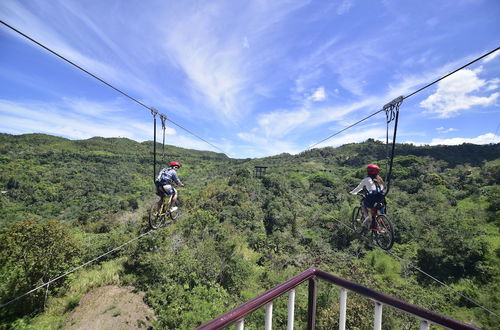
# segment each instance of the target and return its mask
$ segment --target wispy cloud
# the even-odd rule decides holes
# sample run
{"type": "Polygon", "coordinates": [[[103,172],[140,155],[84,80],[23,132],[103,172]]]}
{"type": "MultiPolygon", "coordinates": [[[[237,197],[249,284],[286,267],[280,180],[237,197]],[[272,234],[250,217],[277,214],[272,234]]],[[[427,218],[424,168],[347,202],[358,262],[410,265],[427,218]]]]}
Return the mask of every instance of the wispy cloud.
{"type": "Polygon", "coordinates": [[[274,44],[279,33],[276,29],[277,23],[289,14],[308,2],[285,3],[265,1],[242,3],[230,5],[214,2],[199,3],[196,10],[177,14],[176,20],[171,22],[164,28],[165,38],[164,49],[175,64],[189,78],[189,85],[199,102],[206,105],[206,109],[221,117],[221,119],[234,121],[241,118],[250,111],[254,102],[256,81],[267,76],[270,63],[279,58],[281,52],[286,51],[287,45],[283,45],[283,51],[270,47],[265,51],[266,44],[274,44]],[[260,49],[249,47],[257,39],[260,49]],[[233,15],[232,10],[238,10],[238,15],[233,15]]]}
{"type": "Polygon", "coordinates": [[[314,146],[314,148],[320,148],[328,146],[339,146],[344,144],[362,142],[368,139],[373,139],[381,141],[385,141],[385,135],[386,133],[384,129],[376,128],[366,129],[358,130],[341,135],[338,136],[314,146]]]}
{"type": "Polygon", "coordinates": [[[278,139],[263,137],[250,133],[237,133],[238,137],[243,140],[251,144],[252,145],[244,145],[240,148],[244,148],[246,153],[253,157],[262,157],[271,154],[278,154],[286,152],[287,153],[295,154],[301,151],[301,147],[294,144],[294,143],[278,139]]]}
{"type": "Polygon", "coordinates": [[[500,50],[498,50],[493,53],[489,55],[485,58],[483,60],[484,63],[486,63],[490,62],[496,58],[496,57],[500,55],[500,50]]]}
{"type": "Polygon", "coordinates": [[[444,134],[456,131],[458,130],[454,128],[452,128],[439,127],[435,129],[440,133],[443,133],[444,134]]]}
{"type": "MultiPolygon", "coordinates": [[[[59,103],[27,102],[18,103],[0,99],[0,131],[15,134],[20,134],[32,132],[39,132],[48,134],[59,135],[74,139],[83,139],[95,136],[112,137],[125,137],[139,141],[152,140],[152,127],[132,118],[119,115],[128,112],[118,101],[106,104],[101,102],[97,103],[86,100],[76,99],[78,100],[66,99],[59,103]]],[[[176,135],[176,130],[167,127],[165,133],[171,136],[176,135]]]]}
{"type": "Polygon", "coordinates": [[[337,14],[340,15],[346,14],[351,8],[354,4],[354,1],[352,0],[343,0],[337,9],[337,14]]]}
{"type": "MultiPolygon", "coordinates": [[[[140,71],[137,62],[142,60],[123,50],[122,45],[118,45],[94,20],[97,16],[90,16],[77,3],[35,1],[32,5],[38,8],[38,12],[21,3],[14,1],[6,1],[0,11],[6,17],[6,21],[36,40],[67,59],[100,78],[118,88],[126,91],[134,91],[143,96],[143,103],[151,102],[151,106],[160,107],[185,112],[186,108],[174,97],[167,95],[163,89],[152,82],[143,78],[144,73],[140,71]],[[65,25],[54,27],[46,22],[51,15],[63,15],[68,18],[64,21],[65,25]],[[45,17],[40,12],[48,13],[45,17]]],[[[22,40],[27,42],[42,53],[47,51],[26,40],[22,40]]],[[[96,80],[95,85],[102,84],[96,80]]],[[[61,66],[66,66],[61,60],[61,66]]]]}

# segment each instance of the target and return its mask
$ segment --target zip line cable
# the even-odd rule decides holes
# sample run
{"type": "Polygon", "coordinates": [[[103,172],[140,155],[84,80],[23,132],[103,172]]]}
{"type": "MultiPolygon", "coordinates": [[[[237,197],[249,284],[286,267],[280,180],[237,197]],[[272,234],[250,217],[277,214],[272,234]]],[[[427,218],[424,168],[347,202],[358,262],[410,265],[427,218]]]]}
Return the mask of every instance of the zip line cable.
{"type": "MultiPolygon", "coordinates": [[[[173,121],[162,114],[133,97],[117,88],[75,63],[54,51],[32,38],[1,20],[0,21],[2,24],[58,57],[89,75],[109,87],[152,112],[154,118],[155,130],[154,128],[156,142],[156,114],[160,114],[162,120],[163,130],[165,131],[164,121],[169,121],[176,126],[206,143],[225,154],[223,150],[182,126],[173,121]]],[[[48,285],[57,280],[70,274],[87,265],[96,261],[109,254],[114,252],[152,232],[148,231],[109,251],[39,286],[1,305],[0,309],[48,285]]],[[[458,294],[462,297],[495,316],[500,319],[500,316],[471,299],[465,296],[458,291],[452,288],[400,257],[390,252],[385,251],[401,261],[405,261],[409,265],[426,276],[437,282],[458,294]]],[[[402,101],[418,93],[457,72],[499,50],[500,46],[493,50],[479,57],[457,69],[417,90],[406,96],[402,97],[402,101]]],[[[385,107],[348,126],[320,141],[313,144],[305,150],[308,150],[319,144],[328,140],[337,135],[386,110],[385,107]]],[[[353,229],[343,223],[335,220],[351,230],[353,229]]],[[[154,162],[156,166],[156,158],[154,162]]]]}
{"type": "Polygon", "coordinates": [[[428,84],[423,87],[404,97],[403,100],[408,98],[435,84],[440,81],[457,72],[484,58],[494,53],[500,49],[500,47],[498,47],[492,50],[473,60],[459,68],[436,80],[428,84]]]}
{"type": "MultiPolygon", "coordinates": [[[[498,318],[500,318],[499,315],[470,298],[466,296],[459,291],[453,288],[429,274],[419,268],[412,263],[398,256],[390,251],[381,249],[382,251],[391,255],[395,258],[406,263],[407,265],[436,282],[444,286],[448,289],[454,292],[478,307],[488,312],[498,318]]],[[[353,229],[341,221],[333,218],[331,219],[335,221],[348,229],[353,232],[357,235],[353,229]]],[[[375,246],[368,238],[358,234],[359,237],[370,245],[375,246]]]]}
{"type": "Polygon", "coordinates": [[[13,299],[1,305],[0,304],[0,309],[28,295],[44,287],[61,278],[66,276],[87,265],[102,258],[103,257],[120,249],[134,241],[138,240],[144,236],[149,234],[153,231],[149,230],[121,245],[83,264],[51,280],[13,299]]]}
{"type": "Polygon", "coordinates": [[[459,295],[463,298],[477,306],[490,313],[500,319],[500,316],[494,312],[483,306],[474,300],[466,296],[459,291],[451,287],[450,286],[431,275],[414,265],[410,262],[397,255],[390,251],[384,251],[387,253],[391,255],[395,258],[406,263],[408,265],[416,270],[422,274],[428,277],[452,291],[459,295]]]}
{"type": "MultiPolygon", "coordinates": [[[[490,51],[471,61],[457,69],[439,78],[417,90],[408,95],[403,97],[403,101],[411,97],[429,87],[448,77],[478,61],[492,54],[500,49],[500,46],[490,51]]],[[[310,150],[315,146],[330,139],[335,136],[343,132],[376,115],[381,112],[385,111],[384,109],[380,109],[374,113],[350,125],[331,135],[320,141],[313,144],[306,148],[306,150],[310,150]]]]}
{"type": "MultiPolygon", "coordinates": [[[[92,73],[75,63],[51,49],[34,39],[0,19],[0,23],[1,23],[12,30],[46,50],[51,53],[70,64],[87,74],[126,97],[145,108],[150,110],[155,111],[161,115],[162,114],[137,99],[126,93],[92,73]]],[[[183,130],[199,139],[220,151],[224,154],[226,154],[226,152],[220,148],[189,130],[178,124],[174,122],[170,119],[166,119],[183,130]]],[[[164,114],[163,117],[167,118],[164,114]]]]}

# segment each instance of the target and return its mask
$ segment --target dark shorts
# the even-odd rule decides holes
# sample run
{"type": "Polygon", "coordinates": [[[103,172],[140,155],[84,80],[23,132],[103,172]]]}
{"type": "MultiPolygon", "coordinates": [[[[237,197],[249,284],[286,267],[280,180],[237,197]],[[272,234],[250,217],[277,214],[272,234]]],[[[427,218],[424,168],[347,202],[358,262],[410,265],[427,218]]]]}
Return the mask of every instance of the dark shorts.
{"type": "Polygon", "coordinates": [[[370,208],[379,207],[380,205],[378,204],[385,204],[385,199],[383,193],[373,193],[371,194],[367,194],[363,202],[365,207],[370,208]]]}
{"type": "Polygon", "coordinates": [[[156,194],[159,196],[164,196],[171,195],[175,193],[175,190],[172,185],[167,184],[163,185],[159,183],[156,183],[156,194]]]}

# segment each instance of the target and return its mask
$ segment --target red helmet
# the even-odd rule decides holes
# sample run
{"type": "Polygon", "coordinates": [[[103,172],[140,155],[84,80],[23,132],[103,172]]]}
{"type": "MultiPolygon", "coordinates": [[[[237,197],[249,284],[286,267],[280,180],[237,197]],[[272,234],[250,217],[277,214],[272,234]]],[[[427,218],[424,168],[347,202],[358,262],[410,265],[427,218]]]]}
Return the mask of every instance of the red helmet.
{"type": "Polygon", "coordinates": [[[367,171],[368,175],[375,175],[379,174],[380,170],[380,168],[376,165],[372,164],[368,164],[370,165],[367,165],[367,171]]]}
{"type": "Polygon", "coordinates": [[[180,168],[181,166],[182,165],[178,162],[176,161],[172,161],[169,163],[169,167],[171,167],[176,166],[180,168]]]}

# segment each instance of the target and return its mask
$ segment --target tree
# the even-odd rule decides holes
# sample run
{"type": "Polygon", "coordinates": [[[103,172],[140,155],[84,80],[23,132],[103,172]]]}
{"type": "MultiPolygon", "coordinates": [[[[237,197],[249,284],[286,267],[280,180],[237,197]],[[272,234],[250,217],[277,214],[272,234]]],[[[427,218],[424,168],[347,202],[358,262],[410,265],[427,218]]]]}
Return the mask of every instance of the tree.
{"type": "MultiPolygon", "coordinates": [[[[80,245],[73,237],[69,228],[56,220],[41,222],[29,219],[12,224],[0,234],[0,275],[2,303],[50,280],[63,273],[75,265],[79,258],[81,251],[80,245]]],[[[41,308],[43,301],[44,291],[40,290],[25,298],[30,302],[21,300],[11,305],[10,309],[4,312],[8,317],[20,313],[25,314],[41,308]]],[[[61,286],[63,280],[52,283],[51,288],[61,286]]]]}

